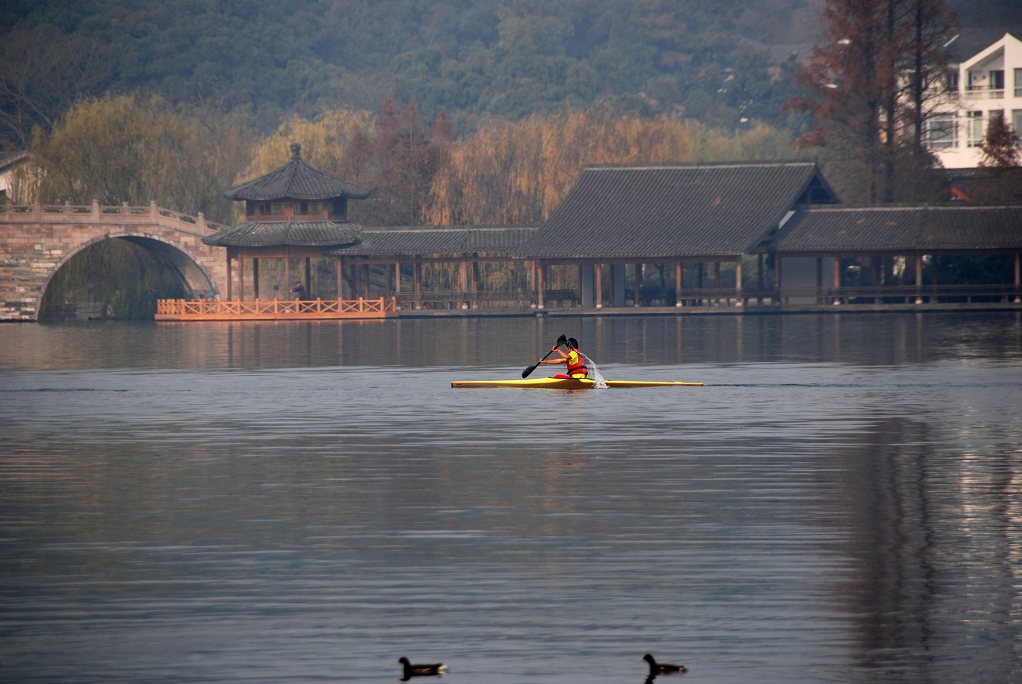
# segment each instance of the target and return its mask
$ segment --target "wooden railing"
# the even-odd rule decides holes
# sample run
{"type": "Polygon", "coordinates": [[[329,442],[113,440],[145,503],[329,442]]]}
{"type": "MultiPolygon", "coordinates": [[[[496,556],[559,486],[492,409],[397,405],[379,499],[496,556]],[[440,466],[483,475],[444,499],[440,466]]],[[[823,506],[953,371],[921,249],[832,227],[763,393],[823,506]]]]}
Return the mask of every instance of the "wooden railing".
{"type": "Polygon", "coordinates": [[[233,320],[293,320],[382,318],[396,311],[396,300],[381,298],[376,299],[332,300],[208,300],[161,299],[157,301],[156,320],[175,321],[194,320],[198,321],[233,320]]]}
{"type": "MultiPolygon", "coordinates": [[[[450,310],[476,308],[499,310],[505,309],[510,310],[537,308],[537,293],[530,290],[523,291],[465,291],[443,292],[401,293],[396,296],[397,305],[402,309],[415,310],[423,309],[434,310],[450,310]]],[[[546,290],[543,294],[544,305],[548,307],[578,307],[578,294],[573,290],[546,290]]]]}

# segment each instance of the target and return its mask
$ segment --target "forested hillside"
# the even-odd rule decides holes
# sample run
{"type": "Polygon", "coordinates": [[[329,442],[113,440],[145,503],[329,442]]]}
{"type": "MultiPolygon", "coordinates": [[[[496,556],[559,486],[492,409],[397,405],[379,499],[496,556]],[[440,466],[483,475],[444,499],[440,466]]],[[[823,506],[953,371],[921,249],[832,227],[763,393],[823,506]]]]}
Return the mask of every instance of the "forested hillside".
{"type": "Polygon", "coordinates": [[[390,93],[400,102],[415,100],[425,119],[445,109],[462,131],[480,116],[515,119],[572,105],[645,115],[673,113],[717,126],[732,126],[744,118],[776,123],[780,104],[791,94],[793,55],[809,46],[817,29],[821,0],[631,0],[501,0],[175,0],[163,2],[128,0],[6,0],[0,6],[4,79],[38,77],[55,58],[75,63],[61,75],[30,86],[42,109],[71,96],[133,91],[155,92],[175,103],[212,100],[225,109],[248,108],[267,130],[289,113],[309,117],[330,108],[376,109],[390,93]]]}

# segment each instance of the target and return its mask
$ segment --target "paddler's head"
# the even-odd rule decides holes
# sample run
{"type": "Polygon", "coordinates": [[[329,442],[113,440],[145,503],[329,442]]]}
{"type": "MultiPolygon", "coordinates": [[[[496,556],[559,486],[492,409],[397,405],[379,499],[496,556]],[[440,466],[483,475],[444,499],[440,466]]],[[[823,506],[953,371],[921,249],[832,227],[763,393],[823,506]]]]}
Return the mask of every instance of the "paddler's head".
{"type": "Polygon", "coordinates": [[[567,344],[571,349],[578,350],[579,348],[577,339],[573,338],[569,338],[567,341],[567,344]]]}

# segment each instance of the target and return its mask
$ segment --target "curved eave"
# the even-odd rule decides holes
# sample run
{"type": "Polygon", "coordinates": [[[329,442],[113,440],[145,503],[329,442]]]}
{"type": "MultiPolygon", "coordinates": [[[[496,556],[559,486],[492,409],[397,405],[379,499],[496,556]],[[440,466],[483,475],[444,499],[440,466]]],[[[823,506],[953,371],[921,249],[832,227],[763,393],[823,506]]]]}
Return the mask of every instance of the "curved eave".
{"type": "Polygon", "coordinates": [[[313,168],[307,164],[300,158],[294,158],[284,166],[264,176],[234,188],[223,194],[227,199],[261,201],[285,199],[314,200],[326,200],[341,197],[349,199],[366,199],[371,195],[371,191],[313,168]]]}
{"type": "Polygon", "coordinates": [[[226,247],[266,247],[275,246],[338,247],[358,244],[360,240],[361,228],[355,224],[324,221],[315,222],[247,222],[218,232],[202,239],[206,245],[226,247]]]}

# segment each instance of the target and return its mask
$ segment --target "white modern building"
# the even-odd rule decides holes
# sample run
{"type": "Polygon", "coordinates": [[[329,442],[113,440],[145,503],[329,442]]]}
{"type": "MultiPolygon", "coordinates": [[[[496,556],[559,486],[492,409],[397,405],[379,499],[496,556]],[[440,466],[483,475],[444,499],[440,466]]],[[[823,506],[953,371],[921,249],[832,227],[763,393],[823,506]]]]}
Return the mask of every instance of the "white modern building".
{"type": "Polygon", "coordinates": [[[990,121],[1003,117],[1017,134],[1022,131],[1022,29],[1001,29],[964,29],[948,45],[951,57],[948,78],[949,89],[953,94],[949,103],[938,108],[940,113],[931,116],[927,125],[927,145],[938,157],[945,168],[975,168],[982,159],[981,147],[990,121]]]}

